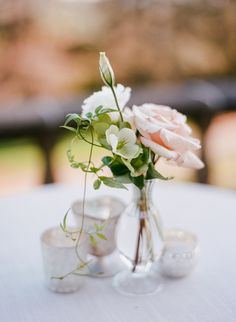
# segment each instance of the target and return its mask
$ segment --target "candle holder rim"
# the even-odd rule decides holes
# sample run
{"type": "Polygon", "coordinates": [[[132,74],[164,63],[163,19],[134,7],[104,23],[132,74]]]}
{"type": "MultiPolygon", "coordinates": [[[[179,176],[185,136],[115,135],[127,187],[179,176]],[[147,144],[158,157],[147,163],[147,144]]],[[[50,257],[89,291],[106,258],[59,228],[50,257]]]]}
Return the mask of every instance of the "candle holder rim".
{"type": "MultiPolygon", "coordinates": [[[[184,258],[190,256],[195,256],[199,255],[200,251],[199,242],[197,237],[196,234],[195,234],[190,231],[185,230],[181,229],[173,228],[174,229],[169,229],[164,232],[164,243],[168,242],[168,237],[174,236],[178,238],[178,234],[184,234],[182,235],[186,237],[192,242],[192,246],[191,250],[187,250],[182,253],[183,254],[178,254],[177,257],[182,258],[184,258]]],[[[164,254],[167,248],[166,244],[165,246],[164,244],[163,253],[164,254]]],[[[171,254],[171,257],[176,257],[176,255],[175,254],[171,254]]],[[[178,239],[181,241],[181,238],[178,239]]]]}
{"type": "Polygon", "coordinates": [[[196,247],[198,244],[198,239],[195,233],[194,233],[190,231],[179,228],[172,228],[164,231],[164,241],[167,241],[171,238],[169,237],[176,236],[179,240],[183,239],[178,236],[178,235],[182,235],[182,236],[186,237],[193,242],[196,247]]]}
{"type": "MultiPolygon", "coordinates": [[[[62,234],[63,232],[60,227],[61,226],[52,226],[46,229],[41,233],[40,238],[41,244],[47,247],[55,248],[59,250],[71,249],[75,248],[75,241],[73,246],[71,243],[70,245],[56,245],[52,243],[48,242],[45,240],[47,235],[52,231],[61,230],[62,234]]],[[[79,247],[83,242],[83,244],[86,243],[86,239],[83,233],[82,236],[81,240],[79,244],[79,247]]],[[[73,228],[76,229],[76,227],[69,227],[69,229],[73,228]]],[[[72,239],[71,241],[73,242],[72,239]]]]}
{"type": "MultiPolygon", "coordinates": [[[[121,205],[121,209],[117,213],[112,215],[105,219],[103,218],[99,218],[89,214],[85,213],[85,216],[93,220],[104,222],[108,220],[114,219],[120,216],[125,209],[127,205],[120,199],[109,195],[106,195],[102,196],[102,199],[108,198],[120,204],[121,205]]],[[[75,210],[75,206],[79,204],[81,204],[84,202],[81,200],[77,200],[73,202],[71,207],[72,211],[75,215],[82,215],[77,211],[75,210]]],[[[95,198],[91,198],[87,200],[86,199],[86,203],[100,202],[101,197],[97,197],[95,198]]]]}

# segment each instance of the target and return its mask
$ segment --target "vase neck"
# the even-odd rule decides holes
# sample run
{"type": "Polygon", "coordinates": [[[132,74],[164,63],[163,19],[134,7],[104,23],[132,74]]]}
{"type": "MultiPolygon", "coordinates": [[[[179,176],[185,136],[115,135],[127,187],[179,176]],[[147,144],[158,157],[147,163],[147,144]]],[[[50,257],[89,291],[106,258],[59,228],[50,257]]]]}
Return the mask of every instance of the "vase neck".
{"type": "Polygon", "coordinates": [[[143,189],[139,189],[136,187],[134,187],[133,192],[133,196],[134,200],[135,200],[139,203],[142,208],[147,206],[147,205],[151,200],[151,193],[153,185],[153,181],[151,180],[147,180],[149,181],[145,181],[145,185],[144,185],[143,189]]]}

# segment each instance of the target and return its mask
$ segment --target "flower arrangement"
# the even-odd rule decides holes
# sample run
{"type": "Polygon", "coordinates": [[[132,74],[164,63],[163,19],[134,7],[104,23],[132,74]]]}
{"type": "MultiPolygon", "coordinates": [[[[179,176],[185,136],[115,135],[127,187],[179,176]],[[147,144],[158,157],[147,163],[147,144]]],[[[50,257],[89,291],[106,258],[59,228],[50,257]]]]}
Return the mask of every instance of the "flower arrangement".
{"type": "MultiPolygon", "coordinates": [[[[68,212],[65,216],[61,227],[66,234],[76,241],[75,247],[79,261],[80,259],[77,248],[83,232],[83,227],[86,193],[87,175],[92,174],[96,177],[92,187],[97,190],[102,184],[114,188],[127,189],[126,184],[132,184],[140,191],[138,205],[133,208],[138,220],[138,233],[136,246],[133,250],[130,260],[133,267],[132,272],[135,272],[140,263],[151,261],[154,262],[157,257],[154,247],[156,243],[148,227],[154,224],[157,234],[162,237],[161,229],[155,214],[148,214],[153,211],[149,195],[150,182],[156,179],[167,180],[172,178],[163,176],[157,169],[157,162],[161,158],[170,165],[199,169],[205,166],[195,153],[201,146],[199,140],[191,136],[192,130],[187,124],[186,116],[167,106],[152,104],[144,104],[140,106],[126,107],[131,93],[131,89],[115,82],[114,72],[106,55],[102,51],[100,55],[99,68],[101,77],[105,85],[102,89],[84,100],[81,114],[70,114],[66,116],[64,128],[75,134],[73,140],[84,141],[90,146],[88,160],[85,162],[77,161],[70,147],[67,154],[71,167],[79,169],[84,172],[84,190],[81,228],[76,232],[70,232],[67,227],[66,220],[68,212]],[[94,146],[103,149],[104,153],[99,166],[95,165],[92,159],[94,146]],[[104,175],[104,168],[109,168],[110,176],[104,175]],[[147,251],[142,252],[143,243],[146,243],[147,251]],[[142,259],[148,254],[151,258],[142,259]]],[[[105,235],[101,233],[102,227],[95,226],[93,231],[86,232],[89,236],[91,244],[95,246],[97,238],[106,239],[105,235]]],[[[81,264],[72,273],[88,264],[81,261],[81,264]]]]}
{"type": "Polygon", "coordinates": [[[120,84],[116,85],[114,73],[109,61],[104,52],[100,53],[99,68],[102,80],[105,84],[100,91],[94,93],[83,101],[81,114],[68,114],[63,128],[73,132],[77,139],[87,142],[90,146],[90,152],[88,162],[80,162],[76,161],[71,149],[68,150],[68,159],[72,167],[81,169],[85,174],[92,173],[97,177],[93,185],[96,190],[103,184],[110,187],[127,189],[125,185],[130,183],[142,189],[146,180],[158,179],[165,180],[170,179],[162,175],[156,168],[157,161],[161,158],[168,164],[184,167],[199,169],[203,167],[202,161],[197,157],[195,153],[201,146],[199,140],[191,136],[191,129],[186,122],[186,116],[167,106],[152,104],[144,104],[141,106],[126,107],[131,93],[131,89],[120,84]],[[99,166],[95,166],[92,160],[93,148],[96,146],[108,151],[108,155],[104,155],[99,166]],[[103,167],[108,167],[111,172],[111,176],[103,176],[103,167]]]}

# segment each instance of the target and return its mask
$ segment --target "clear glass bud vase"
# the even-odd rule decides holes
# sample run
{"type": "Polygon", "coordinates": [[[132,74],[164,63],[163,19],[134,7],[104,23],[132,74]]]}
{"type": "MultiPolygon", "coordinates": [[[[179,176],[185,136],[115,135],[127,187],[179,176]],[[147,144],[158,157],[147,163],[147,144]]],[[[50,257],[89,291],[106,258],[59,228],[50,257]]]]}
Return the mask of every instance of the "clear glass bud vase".
{"type": "Polygon", "coordinates": [[[130,295],[139,295],[155,293],[157,291],[161,288],[160,281],[157,273],[151,270],[151,265],[160,258],[163,246],[163,238],[161,220],[158,212],[152,202],[152,195],[153,181],[146,181],[144,188],[142,190],[134,188],[133,200],[128,206],[121,218],[118,226],[117,245],[119,251],[122,259],[126,265],[127,269],[117,274],[114,279],[113,283],[115,287],[119,292],[130,295]]]}

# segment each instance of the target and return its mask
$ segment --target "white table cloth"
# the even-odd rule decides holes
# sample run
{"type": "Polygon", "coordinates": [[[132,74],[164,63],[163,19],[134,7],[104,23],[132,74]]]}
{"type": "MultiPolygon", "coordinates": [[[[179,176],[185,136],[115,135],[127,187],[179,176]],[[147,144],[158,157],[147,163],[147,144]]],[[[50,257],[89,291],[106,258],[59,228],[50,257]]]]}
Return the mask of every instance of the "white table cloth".
{"type": "MultiPolygon", "coordinates": [[[[200,241],[201,255],[199,265],[191,275],[183,279],[164,281],[163,290],[155,295],[135,297],[122,296],[113,289],[110,279],[103,279],[87,278],[86,283],[79,292],[68,294],[58,294],[50,292],[43,284],[43,276],[39,238],[42,231],[50,226],[57,225],[61,220],[65,211],[75,199],[81,197],[81,188],[73,186],[51,185],[38,188],[32,192],[2,199],[0,201],[0,322],[66,322],[70,321],[85,322],[224,322],[236,321],[236,252],[235,248],[236,234],[236,192],[195,184],[160,183],[156,188],[154,198],[160,210],[166,228],[177,227],[188,229],[196,233],[200,241]]],[[[109,189],[96,192],[88,188],[88,195],[110,193],[128,201],[129,195],[126,191],[109,189]]]]}

